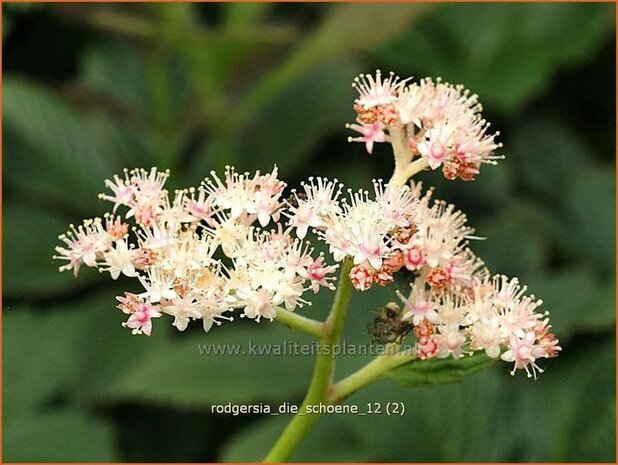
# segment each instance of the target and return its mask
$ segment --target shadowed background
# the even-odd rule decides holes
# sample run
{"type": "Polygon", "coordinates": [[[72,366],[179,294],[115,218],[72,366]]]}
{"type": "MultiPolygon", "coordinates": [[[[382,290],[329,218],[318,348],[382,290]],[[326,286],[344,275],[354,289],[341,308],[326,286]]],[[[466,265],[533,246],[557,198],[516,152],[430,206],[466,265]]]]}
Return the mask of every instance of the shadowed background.
{"type": "MultiPolygon", "coordinates": [[[[436,189],[435,196],[457,203],[485,239],[471,245],[493,272],[519,276],[545,303],[564,351],[537,381],[509,375],[510,366],[502,362],[457,384],[411,390],[383,380],[346,401],[364,407],[369,402],[405,402],[407,413],[402,417],[324,416],[291,459],[298,461],[615,461],[615,244],[615,74],[614,4],[259,4],[3,4],[3,37],[3,327],[4,461],[259,461],[290,417],[211,415],[211,404],[301,403],[312,368],[312,357],[200,357],[197,344],[308,340],[280,325],[238,320],[204,334],[196,323],[183,334],[175,333],[168,319],[157,320],[152,338],[134,337],[119,325],[124,317],[114,308],[116,295],[136,288],[136,282],[122,279],[115,283],[86,268],[77,281],[50,259],[58,236],[72,222],[100,214],[108,207],[96,198],[105,179],[127,167],[171,168],[170,188],[196,185],[210,171],[232,163],[240,170],[270,170],[275,162],[291,187],[310,175],[336,177],[352,188],[367,187],[373,177],[390,177],[393,159],[384,145],[368,157],[362,144],[347,144],[344,124],[353,120],[351,80],[358,72],[393,71],[402,76],[439,76],[477,92],[494,129],[500,130],[506,158],[496,167],[485,167],[475,183],[448,182],[437,172],[419,176],[436,189]]],[[[393,291],[376,290],[355,296],[344,338],[351,344],[370,340],[366,327],[393,291]]],[[[344,376],[368,361],[366,357],[346,356],[337,361],[337,376],[344,376]]],[[[330,295],[321,294],[303,314],[324,317],[330,295]]]]}

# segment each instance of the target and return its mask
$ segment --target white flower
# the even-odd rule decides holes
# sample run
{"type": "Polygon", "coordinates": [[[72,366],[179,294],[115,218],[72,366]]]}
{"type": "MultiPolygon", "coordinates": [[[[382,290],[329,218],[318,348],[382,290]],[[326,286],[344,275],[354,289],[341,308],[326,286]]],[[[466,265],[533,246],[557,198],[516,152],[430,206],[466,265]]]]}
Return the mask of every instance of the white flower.
{"type": "Polygon", "coordinates": [[[273,302],[273,295],[265,290],[263,288],[259,290],[252,290],[246,293],[242,296],[246,303],[246,307],[244,309],[244,315],[249,318],[255,319],[258,323],[262,317],[272,321],[276,315],[275,305],[273,302]]]}
{"type": "Polygon", "coordinates": [[[215,172],[211,172],[212,179],[205,179],[203,183],[204,189],[211,197],[213,204],[223,210],[228,210],[232,219],[242,219],[249,225],[256,217],[262,226],[266,226],[270,221],[271,217],[276,221],[278,217],[278,212],[281,206],[280,197],[286,185],[285,183],[276,178],[278,173],[276,165],[271,173],[262,176],[258,171],[251,179],[247,173],[239,174],[231,167],[226,167],[225,180],[220,179],[215,172]]]}
{"type": "Polygon", "coordinates": [[[151,302],[155,303],[159,302],[162,298],[169,299],[173,299],[178,296],[174,288],[174,277],[173,273],[166,273],[157,268],[153,268],[147,271],[147,276],[139,276],[138,279],[146,290],[147,291],[139,295],[142,297],[148,297],[151,302]]]}
{"type": "Polygon", "coordinates": [[[440,358],[445,358],[452,354],[453,358],[458,359],[462,357],[463,346],[466,341],[466,336],[460,331],[459,326],[455,323],[451,322],[443,327],[442,326],[438,335],[436,335],[436,341],[439,347],[439,351],[437,355],[440,358]]]}
{"type": "Polygon", "coordinates": [[[412,225],[416,216],[417,200],[411,191],[408,186],[399,187],[389,184],[385,186],[382,180],[373,180],[375,199],[378,208],[382,213],[382,219],[389,223],[392,229],[396,227],[407,227],[412,225]]]}
{"type": "Polygon", "coordinates": [[[426,88],[415,83],[402,90],[399,94],[395,105],[398,111],[400,122],[404,125],[412,123],[420,127],[422,123],[420,119],[426,103],[428,93],[426,88]]]}
{"type": "Polygon", "coordinates": [[[366,110],[378,105],[396,102],[398,93],[408,79],[402,80],[392,72],[383,80],[381,71],[377,69],[375,76],[362,74],[354,79],[353,86],[359,92],[359,96],[354,102],[363,106],[366,110]]]}
{"type": "Polygon", "coordinates": [[[137,257],[138,252],[135,250],[128,247],[126,240],[120,240],[115,243],[115,248],[111,248],[105,255],[105,263],[109,266],[103,271],[109,271],[112,279],[116,280],[121,273],[128,277],[135,277],[137,274],[133,262],[137,257]]]}
{"type": "Polygon", "coordinates": [[[471,340],[472,338],[471,349],[476,350],[483,349],[490,358],[497,358],[501,353],[500,344],[502,340],[500,322],[499,316],[495,315],[489,318],[484,317],[479,319],[471,328],[471,340]]]}
{"type": "Polygon", "coordinates": [[[178,296],[171,300],[166,302],[161,308],[164,313],[174,316],[174,320],[172,324],[174,326],[180,331],[184,331],[187,327],[190,320],[198,319],[202,317],[200,310],[200,306],[199,302],[195,301],[192,294],[189,293],[183,297],[178,296]]]}
{"type": "Polygon", "coordinates": [[[489,124],[481,116],[482,107],[476,94],[471,94],[464,86],[445,83],[439,79],[435,82],[429,78],[421,79],[419,83],[406,84],[409,79],[401,80],[392,73],[384,80],[378,70],[376,76],[362,75],[355,79],[353,86],[358,90],[359,96],[353,103],[357,115],[356,124],[346,125],[350,129],[359,132],[360,136],[347,138],[351,142],[364,142],[370,154],[375,142],[390,142],[393,146],[399,183],[404,182],[408,166],[417,154],[425,158],[432,170],[442,166],[443,175],[449,180],[460,179],[471,182],[479,172],[481,164],[494,164],[503,157],[493,153],[503,145],[495,141],[499,133],[489,133],[489,124]]]}
{"type": "MultiPolygon", "coordinates": [[[[286,184],[279,180],[276,166],[269,174],[239,174],[229,166],[223,180],[214,174],[198,189],[177,190],[172,201],[164,187],[169,172],[134,170],[105,183],[114,194],[101,197],[129,208],[126,216],[133,219],[135,236],[129,234],[129,225],[113,214],[106,214],[104,226],[101,219],[88,220],[62,237],[55,258],[68,262],[59,268],[77,273],[81,265],[100,267],[116,280],[120,274],[138,278],[146,292],[119,297],[118,308],[130,317],[122,324],[137,334],[152,334],[152,320],[164,313],[174,317],[172,325],[183,332],[191,320],[201,320],[205,332],[231,317],[235,310],[256,321],[275,318],[280,305],[291,311],[310,303],[305,296],[324,287],[335,289],[333,274],[339,266],[328,264],[325,254],[314,255],[314,249],[305,238],[310,228],[326,243],[334,261],[351,260],[355,266],[346,277],[357,290],[364,291],[375,285],[386,286],[396,281],[394,275],[405,267],[414,277],[409,296],[396,292],[406,307],[400,318],[414,329],[417,356],[423,360],[438,356],[460,358],[478,349],[512,363],[532,376],[542,371],[536,363],[539,358],[556,357],[561,349],[545,314],[537,312],[542,302],[525,294],[526,288],[515,279],[498,276],[492,278],[481,260],[468,247],[468,240],[476,238],[463,213],[445,202],[433,201],[431,189],[423,194],[421,183],[404,186],[373,181],[373,192],[361,189],[341,198],[342,183],[312,177],[286,201],[280,200],[286,184]],[[280,221],[281,215],[287,218],[287,225],[280,221]]],[[[392,75],[384,81],[378,72],[376,77],[361,77],[356,108],[360,130],[366,143],[389,141],[399,145],[401,164],[420,154],[433,169],[441,166],[446,178],[472,179],[481,163],[493,162],[494,136],[487,134],[487,124],[480,117],[478,100],[461,87],[425,80],[409,87],[392,75]]]]}
{"type": "Polygon", "coordinates": [[[307,182],[301,184],[304,192],[300,193],[293,191],[294,203],[288,202],[288,209],[284,213],[289,219],[288,225],[296,229],[297,236],[301,239],[305,237],[309,228],[323,228],[328,217],[333,214],[337,214],[340,210],[338,199],[340,195],[342,186],[337,180],[330,181],[325,178],[316,178],[310,177],[307,182]]]}

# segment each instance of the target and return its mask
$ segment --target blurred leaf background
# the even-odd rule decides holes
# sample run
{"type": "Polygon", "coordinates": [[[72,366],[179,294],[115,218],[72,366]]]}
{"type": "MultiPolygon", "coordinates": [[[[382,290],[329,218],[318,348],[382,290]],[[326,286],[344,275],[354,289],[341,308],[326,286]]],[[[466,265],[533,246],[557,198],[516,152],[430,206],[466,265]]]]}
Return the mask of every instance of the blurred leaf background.
{"type": "MultiPolygon", "coordinates": [[[[336,177],[352,187],[367,186],[373,177],[388,177],[393,166],[386,146],[367,156],[361,144],[347,144],[344,123],[353,120],[351,79],[358,73],[379,68],[403,75],[432,76],[463,83],[481,96],[487,118],[502,134],[506,159],[471,183],[447,182],[434,172],[420,176],[436,189],[436,196],[456,203],[486,239],[472,245],[494,271],[518,276],[544,301],[565,351],[537,382],[509,375],[503,362],[453,385],[408,389],[383,380],[349,399],[349,403],[404,401],[408,412],[402,417],[325,416],[292,458],[297,461],[615,461],[615,6],[611,4],[268,4],[3,4],[3,127],[4,461],[259,461],[290,417],[211,415],[213,403],[300,403],[312,368],[312,357],[202,357],[197,344],[304,339],[282,326],[238,321],[204,335],[198,327],[178,336],[161,320],[152,338],[132,337],[121,326],[113,297],[134,283],[111,283],[87,269],[76,281],[50,260],[58,237],[69,223],[100,214],[105,207],[96,197],[106,178],[128,166],[171,168],[171,188],[197,184],[209,171],[232,163],[241,170],[270,169],[275,162],[292,187],[311,174],[336,177]]],[[[372,311],[390,298],[388,290],[356,295],[344,338],[351,343],[367,343],[372,311]]],[[[344,376],[368,361],[362,357],[341,357],[337,376],[344,376]]],[[[330,295],[322,295],[306,313],[322,316],[330,295]]]]}

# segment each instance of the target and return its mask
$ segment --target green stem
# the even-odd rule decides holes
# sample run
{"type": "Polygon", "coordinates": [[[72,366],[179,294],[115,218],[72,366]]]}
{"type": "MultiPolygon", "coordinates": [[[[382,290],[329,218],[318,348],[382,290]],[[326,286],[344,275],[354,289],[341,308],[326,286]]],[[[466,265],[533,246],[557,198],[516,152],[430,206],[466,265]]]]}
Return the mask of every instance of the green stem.
{"type": "Polygon", "coordinates": [[[341,336],[352,293],[352,286],[348,276],[352,266],[351,260],[347,259],[343,264],[336,294],[329,316],[325,324],[326,330],[321,337],[322,349],[318,355],[309,388],[299,411],[288,425],[276,442],[264,460],[267,464],[286,461],[317,420],[320,415],[307,413],[307,406],[322,403],[327,403],[328,392],[331,385],[335,363],[334,351],[331,349],[338,344],[341,336]]]}
{"type": "Polygon", "coordinates": [[[348,309],[352,294],[353,288],[352,284],[349,278],[349,274],[353,266],[352,260],[348,258],[342,264],[336,295],[328,318],[326,322],[330,329],[325,342],[334,345],[338,344],[340,338],[342,333],[348,309]]]}
{"type": "Polygon", "coordinates": [[[276,320],[289,327],[321,338],[325,335],[327,326],[323,323],[303,316],[284,309],[277,306],[276,311],[276,320]]]}
{"type": "Polygon", "coordinates": [[[237,28],[232,30],[214,29],[207,29],[193,26],[189,27],[177,23],[162,29],[158,23],[133,14],[127,14],[110,11],[99,11],[83,14],[73,14],[65,11],[57,10],[58,13],[63,14],[69,19],[88,24],[96,28],[133,38],[159,42],[163,41],[205,47],[219,47],[232,45],[271,46],[286,45],[292,42],[296,36],[296,30],[290,27],[261,25],[254,27],[237,28]]]}
{"type": "Polygon", "coordinates": [[[336,404],[341,402],[355,392],[379,379],[385,373],[397,367],[414,360],[417,356],[412,352],[405,351],[391,355],[387,353],[376,358],[366,365],[354,373],[335,384],[330,391],[329,400],[329,404],[336,404]]]}

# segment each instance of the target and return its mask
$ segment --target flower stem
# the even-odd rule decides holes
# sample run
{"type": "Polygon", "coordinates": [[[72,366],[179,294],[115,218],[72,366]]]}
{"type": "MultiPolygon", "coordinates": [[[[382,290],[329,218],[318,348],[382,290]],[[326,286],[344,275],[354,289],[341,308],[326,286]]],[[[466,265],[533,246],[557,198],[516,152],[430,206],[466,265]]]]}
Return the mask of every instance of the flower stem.
{"type": "Polygon", "coordinates": [[[369,363],[354,373],[335,384],[330,391],[329,400],[329,404],[337,404],[344,400],[355,392],[379,379],[385,373],[397,367],[407,363],[415,359],[416,355],[408,350],[391,355],[387,354],[377,357],[369,363]]]}
{"type": "Polygon", "coordinates": [[[419,172],[425,169],[429,166],[427,160],[424,158],[420,158],[402,167],[397,167],[390,181],[390,183],[396,186],[403,186],[408,180],[410,178],[419,172]]]}
{"type": "Polygon", "coordinates": [[[412,158],[412,153],[409,148],[404,126],[399,126],[390,127],[389,132],[390,140],[393,151],[395,163],[395,168],[393,178],[395,178],[399,172],[404,171],[409,164],[412,158]]]}
{"type": "Polygon", "coordinates": [[[426,158],[420,158],[413,162],[408,165],[406,169],[405,174],[408,179],[416,174],[421,171],[429,167],[428,162],[426,158]]]}
{"type": "Polygon", "coordinates": [[[289,311],[280,307],[276,307],[276,320],[289,327],[320,338],[324,336],[326,332],[327,326],[326,324],[289,311]]]}
{"type": "Polygon", "coordinates": [[[394,155],[395,163],[395,167],[393,175],[389,183],[398,187],[403,186],[412,176],[428,167],[427,159],[421,158],[413,162],[413,154],[408,144],[408,139],[405,130],[402,126],[395,126],[389,129],[390,140],[394,155]]]}
{"type": "Polygon", "coordinates": [[[322,403],[327,404],[328,391],[332,381],[335,363],[334,348],[339,342],[343,328],[352,293],[352,286],[348,276],[352,266],[351,260],[347,259],[343,264],[336,294],[329,316],[325,324],[326,328],[320,339],[323,346],[317,358],[309,388],[299,411],[287,426],[266,457],[264,462],[269,463],[286,461],[319,417],[319,414],[307,413],[307,406],[322,403]]]}

